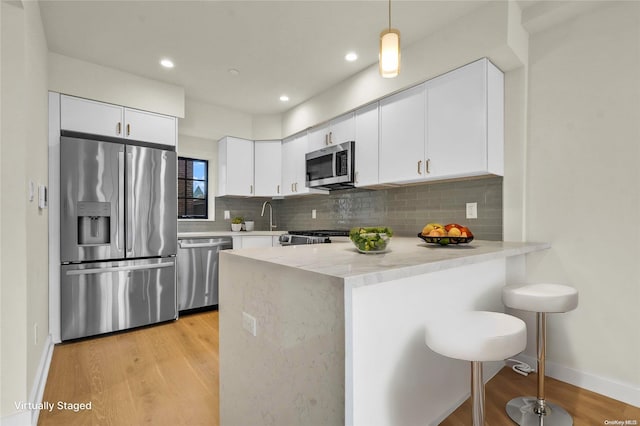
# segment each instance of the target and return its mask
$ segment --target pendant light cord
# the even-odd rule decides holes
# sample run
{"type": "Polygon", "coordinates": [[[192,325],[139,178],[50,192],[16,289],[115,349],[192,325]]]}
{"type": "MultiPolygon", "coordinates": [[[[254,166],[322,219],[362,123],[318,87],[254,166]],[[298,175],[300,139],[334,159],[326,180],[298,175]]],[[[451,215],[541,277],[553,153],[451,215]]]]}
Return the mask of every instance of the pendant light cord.
{"type": "Polygon", "coordinates": [[[391,0],[389,0],[388,4],[389,12],[389,30],[391,30],[391,0]]]}

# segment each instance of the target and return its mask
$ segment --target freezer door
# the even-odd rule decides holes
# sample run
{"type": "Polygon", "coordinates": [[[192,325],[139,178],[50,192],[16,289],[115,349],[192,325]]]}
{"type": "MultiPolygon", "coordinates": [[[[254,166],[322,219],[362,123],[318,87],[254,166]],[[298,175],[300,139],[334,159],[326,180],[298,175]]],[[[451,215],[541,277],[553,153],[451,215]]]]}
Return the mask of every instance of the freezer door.
{"type": "Polygon", "coordinates": [[[175,282],[175,258],[92,263],[77,265],[62,265],[61,270],[61,340],[67,340],[127,329],[177,318],[175,282]]]}
{"type": "Polygon", "coordinates": [[[179,311],[214,305],[218,305],[218,280],[219,250],[232,249],[232,238],[205,238],[203,239],[181,239],[178,243],[177,266],[177,279],[178,307],[179,311]]]}
{"type": "Polygon", "coordinates": [[[175,152],[147,147],[127,145],[126,150],[127,160],[126,187],[127,208],[126,215],[126,257],[130,258],[175,255],[177,248],[177,178],[176,173],[177,165],[175,152]]]}
{"type": "Polygon", "coordinates": [[[113,143],[67,137],[62,136],[60,148],[60,240],[61,262],[73,262],[125,258],[124,217],[124,182],[125,164],[124,145],[113,143]]]}

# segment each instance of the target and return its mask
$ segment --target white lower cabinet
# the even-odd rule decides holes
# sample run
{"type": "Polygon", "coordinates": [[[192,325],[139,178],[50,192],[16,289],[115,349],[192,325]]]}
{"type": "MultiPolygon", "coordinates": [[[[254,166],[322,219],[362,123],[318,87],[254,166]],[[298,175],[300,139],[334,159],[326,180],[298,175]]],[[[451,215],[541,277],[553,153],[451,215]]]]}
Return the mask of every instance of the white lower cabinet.
{"type": "Polygon", "coordinates": [[[236,249],[245,248],[268,247],[279,246],[278,237],[266,236],[250,236],[245,235],[241,236],[233,236],[233,248],[236,249]]]}

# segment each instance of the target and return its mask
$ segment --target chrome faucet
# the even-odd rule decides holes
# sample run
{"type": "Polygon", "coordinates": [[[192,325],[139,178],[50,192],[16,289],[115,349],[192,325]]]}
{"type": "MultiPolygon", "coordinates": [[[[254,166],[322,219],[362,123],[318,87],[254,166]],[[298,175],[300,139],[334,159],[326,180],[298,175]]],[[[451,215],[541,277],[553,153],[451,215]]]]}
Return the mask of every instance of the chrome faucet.
{"type": "Polygon", "coordinates": [[[271,203],[269,201],[265,201],[262,206],[261,218],[262,217],[264,216],[265,208],[268,204],[269,208],[269,231],[271,231],[275,228],[277,227],[277,226],[273,224],[273,211],[271,203]]]}

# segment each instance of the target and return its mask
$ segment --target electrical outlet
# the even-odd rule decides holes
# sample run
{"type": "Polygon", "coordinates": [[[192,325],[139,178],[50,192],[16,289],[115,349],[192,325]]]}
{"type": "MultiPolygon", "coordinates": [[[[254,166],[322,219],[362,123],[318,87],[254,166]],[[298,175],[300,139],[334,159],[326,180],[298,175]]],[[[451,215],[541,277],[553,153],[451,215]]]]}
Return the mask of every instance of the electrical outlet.
{"type": "Polygon", "coordinates": [[[229,210],[225,210],[224,213],[224,218],[225,220],[229,220],[230,218],[230,212],[229,210]]]}
{"type": "Polygon", "coordinates": [[[477,219],[477,203],[475,202],[473,203],[466,203],[466,218],[469,219],[477,219]]]}
{"type": "Polygon", "coordinates": [[[316,213],[316,209],[312,209],[312,219],[316,219],[317,215],[316,213]]]}
{"type": "Polygon", "coordinates": [[[243,312],[242,315],[243,328],[251,334],[251,335],[255,336],[257,335],[257,331],[256,318],[252,316],[245,312],[243,312]]]}

